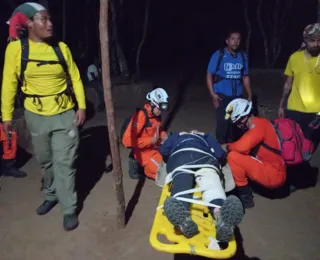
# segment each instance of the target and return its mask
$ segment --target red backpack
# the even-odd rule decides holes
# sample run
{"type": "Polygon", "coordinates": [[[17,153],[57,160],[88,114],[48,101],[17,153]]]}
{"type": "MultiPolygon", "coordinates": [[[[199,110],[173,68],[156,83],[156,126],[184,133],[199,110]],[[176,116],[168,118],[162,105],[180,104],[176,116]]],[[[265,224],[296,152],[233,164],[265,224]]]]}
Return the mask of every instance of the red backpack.
{"type": "Polygon", "coordinates": [[[278,154],[283,158],[284,162],[288,165],[296,165],[301,163],[305,161],[309,161],[314,151],[314,145],[310,140],[306,139],[299,125],[294,121],[290,119],[286,118],[278,118],[272,122],[272,123],[277,134],[280,142],[281,151],[273,148],[264,143],[261,144],[269,150],[278,154]]]}

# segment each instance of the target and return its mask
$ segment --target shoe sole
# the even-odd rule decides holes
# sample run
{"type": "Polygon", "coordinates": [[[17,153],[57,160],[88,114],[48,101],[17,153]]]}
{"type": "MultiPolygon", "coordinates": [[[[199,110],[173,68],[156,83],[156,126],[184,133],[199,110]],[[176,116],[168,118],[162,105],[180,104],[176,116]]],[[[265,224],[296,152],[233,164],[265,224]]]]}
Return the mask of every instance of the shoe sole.
{"type": "Polygon", "coordinates": [[[243,218],[244,214],[244,209],[242,204],[239,198],[233,195],[229,195],[220,210],[220,218],[216,224],[216,237],[218,241],[223,242],[228,242],[232,239],[234,232],[234,228],[238,225],[239,225],[243,218]]]}
{"type": "Polygon", "coordinates": [[[185,207],[183,203],[175,198],[171,197],[169,197],[165,200],[164,205],[164,210],[165,214],[169,221],[173,226],[177,228],[183,233],[185,237],[190,238],[197,234],[198,232],[198,227],[196,223],[191,219],[190,213],[185,207]]]}
{"type": "Polygon", "coordinates": [[[72,231],[76,229],[79,225],[79,221],[77,224],[71,227],[67,227],[63,226],[64,230],[67,231],[72,231]]]}

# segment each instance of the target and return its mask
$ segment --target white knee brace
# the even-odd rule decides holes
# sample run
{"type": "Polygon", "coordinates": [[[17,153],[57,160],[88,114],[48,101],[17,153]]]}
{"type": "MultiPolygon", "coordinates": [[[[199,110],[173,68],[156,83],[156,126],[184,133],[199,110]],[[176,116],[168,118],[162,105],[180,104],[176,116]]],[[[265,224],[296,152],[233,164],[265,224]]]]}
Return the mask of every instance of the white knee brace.
{"type": "Polygon", "coordinates": [[[165,181],[167,174],[166,168],[166,164],[163,160],[159,167],[156,177],[155,181],[156,185],[160,187],[164,187],[165,183],[165,181]]]}
{"type": "Polygon", "coordinates": [[[199,188],[203,190],[202,195],[202,199],[204,202],[211,203],[209,202],[215,199],[221,199],[225,200],[226,199],[226,195],[223,187],[218,173],[217,170],[210,168],[203,168],[195,172],[196,182],[199,188]]]}
{"type": "Polygon", "coordinates": [[[228,163],[223,167],[222,168],[222,172],[224,176],[225,182],[225,190],[226,192],[230,192],[232,190],[236,187],[235,182],[233,177],[232,172],[230,168],[228,163]]]}

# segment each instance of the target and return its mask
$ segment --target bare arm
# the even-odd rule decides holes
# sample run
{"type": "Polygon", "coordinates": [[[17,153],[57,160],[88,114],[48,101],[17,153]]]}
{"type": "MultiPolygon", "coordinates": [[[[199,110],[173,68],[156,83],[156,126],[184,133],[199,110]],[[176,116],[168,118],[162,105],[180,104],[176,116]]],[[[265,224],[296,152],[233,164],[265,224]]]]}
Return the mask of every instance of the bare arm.
{"type": "Polygon", "coordinates": [[[285,107],[287,103],[288,98],[291,91],[294,77],[292,76],[288,76],[285,82],[283,89],[282,97],[281,98],[279,108],[285,108],[285,107]]]}
{"type": "Polygon", "coordinates": [[[213,90],[213,74],[209,73],[210,72],[207,72],[206,80],[207,84],[207,87],[209,91],[211,97],[214,97],[215,95],[215,94],[213,90]]]}
{"type": "Polygon", "coordinates": [[[251,101],[252,99],[252,93],[250,84],[250,80],[249,76],[244,76],[243,79],[243,84],[248,96],[248,100],[251,101]]]}

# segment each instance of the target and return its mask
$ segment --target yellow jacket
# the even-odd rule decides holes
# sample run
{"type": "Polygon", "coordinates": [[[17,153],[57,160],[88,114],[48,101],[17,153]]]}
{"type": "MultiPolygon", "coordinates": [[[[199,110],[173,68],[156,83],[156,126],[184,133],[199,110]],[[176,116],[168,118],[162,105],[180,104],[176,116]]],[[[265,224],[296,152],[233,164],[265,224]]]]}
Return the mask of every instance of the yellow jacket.
{"type": "MultiPolygon", "coordinates": [[[[29,111],[40,115],[47,116],[55,115],[69,110],[73,108],[75,104],[64,93],[58,103],[63,102],[63,106],[59,105],[56,100],[56,95],[64,91],[67,87],[66,79],[64,71],[60,64],[49,64],[38,66],[36,62],[28,62],[24,75],[24,83],[21,90],[26,94],[45,96],[40,98],[42,105],[41,109],[35,105],[33,98],[27,97],[24,102],[24,107],[29,111]]],[[[17,93],[18,79],[20,75],[21,61],[21,45],[20,41],[15,41],[8,44],[6,49],[3,76],[1,102],[2,121],[8,121],[12,120],[14,108],[15,97],[17,93]]],[[[80,109],[86,109],[84,89],[80,76],[79,71],[72,57],[70,50],[66,44],[60,42],[59,45],[68,66],[69,72],[71,78],[76,99],[80,109]]],[[[48,60],[59,61],[52,47],[45,43],[37,43],[29,40],[29,59],[40,60],[48,60]]]]}

